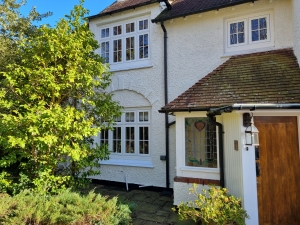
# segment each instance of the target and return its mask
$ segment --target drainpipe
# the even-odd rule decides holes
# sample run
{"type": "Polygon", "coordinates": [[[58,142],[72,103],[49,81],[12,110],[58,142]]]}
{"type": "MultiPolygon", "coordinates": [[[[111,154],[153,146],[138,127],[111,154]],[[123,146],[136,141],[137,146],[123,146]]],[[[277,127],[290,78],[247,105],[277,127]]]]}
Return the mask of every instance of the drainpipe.
{"type": "Polygon", "coordinates": [[[217,126],[218,127],[218,131],[219,149],[219,156],[220,174],[220,185],[223,189],[225,187],[225,183],[224,166],[224,157],[223,140],[223,126],[221,123],[214,121],[215,115],[211,114],[211,112],[209,113],[207,113],[207,115],[209,118],[210,123],[217,126]]]}
{"type": "MultiPolygon", "coordinates": [[[[164,33],[164,89],[165,105],[169,104],[168,103],[168,80],[167,56],[167,31],[164,25],[164,21],[161,22],[161,27],[164,33]]],[[[165,136],[166,144],[165,142],[166,148],[166,188],[169,189],[170,187],[170,181],[169,160],[169,121],[168,114],[166,111],[165,116],[165,136]]]]}

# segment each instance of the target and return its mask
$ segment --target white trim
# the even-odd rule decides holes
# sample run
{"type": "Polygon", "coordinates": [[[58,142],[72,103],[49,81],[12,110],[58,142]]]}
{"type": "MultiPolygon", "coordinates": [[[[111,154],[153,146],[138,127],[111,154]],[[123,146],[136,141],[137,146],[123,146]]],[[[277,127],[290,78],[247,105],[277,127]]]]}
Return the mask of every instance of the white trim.
{"type": "Polygon", "coordinates": [[[274,26],[274,19],[273,12],[274,11],[271,10],[267,11],[236,17],[234,18],[228,18],[224,20],[224,50],[225,54],[227,54],[233,52],[249,50],[261,48],[273,47],[275,46],[274,35],[275,31],[274,26]],[[266,17],[267,19],[267,40],[258,41],[252,42],[251,37],[251,19],[260,18],[262,17],[266,17]],[[233,23],[237,22],[241,22],[244,21],[245,25],[244,29],[245,39],[245,43],[242,44],[230,45],[230,24],[233,23]]]}
{"type": "Polygon", "coordinates": [[[137,167],[154,168],[152,161],[146,160],[138,160],[120,159],[108,159],[110,160],[106,160],[100,161],[101,166],[102,165],[109,165],[122,166],[137,167]]]}
{"type": "MultiPolygon", "coordinates": [[[[108,24],[97,25],[98,32],[100,35],[98,35],[98,43],[109,42],[109,62],[111,71],[115,71],[135,69],[141,68],[152,67],[151,58],[151,38],[150,29],[151,23],[149,14],[144,14],[144,16],[128,18],[124,20],[117,20],[112,22],[108,24]],[[134,59],[130,60],[126,60],[126,38],[130,37],[134,37],[134,59]],[[140,52],[139,39],[140,35],[148,35],[148,41],[146,46],[147,52],[147,58],[140,58],[140,52]],[[121,40],[121,61],[114,62],[114,41],[121,40]],[[132,32],[126,33],[126,24],[134,22],[134,31],[132,32]],[[139,22],[148,20],[148,27],[145,29],[139,30],[139,22]],[[117,35],[113,35],[113,28],[120,25],[122,29],[122,33],[117,35]],[[101,34],[102,29],[106,29],[109,28],[109,37],[101,38],[101,34]]],[[[97,51],[101,56],[101,49],[97,51]]]]}
{"type": "MultiPolygon", "coordinates": [[[[207,117],[205,112],[193,112],[189,113],[185,112],[176,112],[176,167],[176,176],[187,177],[198,178],[218,180],[220,179],[219,162],[219,155],[218,158],[218,168],[195,167],[190,167],[185,165],[185,118],[198,117],[207,117]]],[[[218,155],[219,153],[219,144],[217,141],[218,151],[218,155]]]]}

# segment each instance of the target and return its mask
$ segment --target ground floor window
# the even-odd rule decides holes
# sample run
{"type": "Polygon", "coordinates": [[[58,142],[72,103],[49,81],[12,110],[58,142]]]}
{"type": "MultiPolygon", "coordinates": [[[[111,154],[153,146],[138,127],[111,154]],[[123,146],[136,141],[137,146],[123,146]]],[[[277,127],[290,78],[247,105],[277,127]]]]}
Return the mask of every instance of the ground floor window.
{"type": "Polygon", "coordinates": [[[109,149],[112,153],[122,155],[149,155],[150,153],[150,110],[125,110],[121,117],[115,119],[116,123],[113,130],[111,131],[106,130],[101,132],[100,137],[100,144],[108,144],[109,149]]]}
{"type": "Polygon", "coordinates": [[[209,123],[209,119],[205,117],[194,117],[192,118],[185,118],[185,162],[186,166],[199,167],[218,168],[218,157],[216,131],[216,126],[209,123]]]}

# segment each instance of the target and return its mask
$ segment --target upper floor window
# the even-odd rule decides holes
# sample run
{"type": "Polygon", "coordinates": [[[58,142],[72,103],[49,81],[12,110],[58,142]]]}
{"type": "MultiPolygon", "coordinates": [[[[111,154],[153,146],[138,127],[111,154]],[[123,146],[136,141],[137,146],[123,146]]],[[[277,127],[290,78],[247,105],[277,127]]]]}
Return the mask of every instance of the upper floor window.
{"type": "Polygon", "coordinates": [[[141,18],[134,20],[126,21],[121,23],[115,24],[109,27],[101,27],[100,30],[101,34],[100,37],[100,51],[101,57],[105,58],[105,62],[110,63],[112,66],[123,63],[129,63],[142,61],[150,58],[149,53],[149,18],[141,18]]]}
{"type": "Polygon", "coordinates": [[[149,155],[150,151],[150,134],[150,110],[130,110],[124,112],[121,117],[115,119],[116,123],[113,131],[103,130],[100,135],[100,144],[108,144],[110,150],[113,153],[121,155],[149,155]]]}
{"type": "Polygon", "coordinates": [[[261,14],[256,14],[250,15],[246,17],[239,17],[234,19],[230,19],[226,20],[226,44],[225,51],[228,52],[236,51],[253,49],[257,48],[268,47],[274,46],[274,41],[272,24],[272,12],[261,14]]]}

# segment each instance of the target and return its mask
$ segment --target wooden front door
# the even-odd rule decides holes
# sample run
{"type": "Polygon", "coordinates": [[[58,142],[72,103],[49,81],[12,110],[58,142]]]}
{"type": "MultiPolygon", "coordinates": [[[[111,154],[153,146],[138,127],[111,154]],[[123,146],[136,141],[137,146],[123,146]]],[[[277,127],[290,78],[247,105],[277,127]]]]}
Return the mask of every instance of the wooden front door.
{"type": "Polygon", "coordinates": [[[259,211],[259,225],[300,225],[300,164],[298,138],[297,117],[262,117],[254,117],[254,123],[259,131],[259,140],[260,144],[259,149],[259,158],[255,161],[259,163],[260,169],[260,175],[257,179],[257,184],[259,211]]]}

